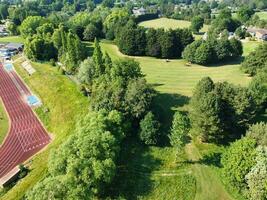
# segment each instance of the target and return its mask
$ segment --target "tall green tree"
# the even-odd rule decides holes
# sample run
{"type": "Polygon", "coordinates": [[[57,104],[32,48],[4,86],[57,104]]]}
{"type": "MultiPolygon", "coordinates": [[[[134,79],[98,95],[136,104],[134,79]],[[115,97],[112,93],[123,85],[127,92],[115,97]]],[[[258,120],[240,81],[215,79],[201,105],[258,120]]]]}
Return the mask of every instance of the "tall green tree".
{"type": "Polygon", "coordinates": [[[192,18],[190,29],[195,33],[199,33],[199,30],[203,27],[204,23],[204,19],[203,18],[199,16],[196,16],[192,18]]]}
{"type": "Polygon", "coordinates": [[[37,28],[43,24],[45,23],[45,19],[43,17],[39,16],[30,16],[26,18],[23,22],[20,27],[20,31],[21,35],[25,38],[29,36],[32,36],[37,33],[37,28]]]}
{"type": "Polygon", "coordinates": [[[157,144],[157,143],[159,139],[159,124],[156,120],[152,112],[148,112],[145,116],[143,120],[140,123],[140,130],[139,137],[141,141],[148,145],[153,145],[157,144]]]}
{"type": "Polygon", "coordinates": [[[171,145],[176,149],[177,153],[181,152],[182,148],[185,146],[187,140],[188,134],[190,128],[190,124],[189,120],[186,115],[185,115],[178,111],[176,111],[173,119],[172,124],[171,132],[169,136],[170,142],[171,145]]]}

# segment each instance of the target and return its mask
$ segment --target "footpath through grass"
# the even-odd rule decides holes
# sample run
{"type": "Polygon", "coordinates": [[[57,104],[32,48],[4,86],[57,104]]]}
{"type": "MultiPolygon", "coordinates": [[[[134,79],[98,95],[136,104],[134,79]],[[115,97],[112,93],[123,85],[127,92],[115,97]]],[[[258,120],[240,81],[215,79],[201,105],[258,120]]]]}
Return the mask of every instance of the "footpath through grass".
{"type": "Polygon", "coordinates": [[[38,95],[43,103],[43,106],[37,109],[36,112],[50,133],[52,134],[53,140],[49,146],[33,158],[31,162],[30,173],[3,196],[0,199],[5,200],[14,200],[21,199],[27,190],[32,187],[47,174],[47,163],[50,150],[57,148],[60,144],[66,140],[69,135],[73,133],[76,119],[81,117],[86,113],[88,106],[88,100],[78,90],[75,84],[65,76],[61,75],[58,71],[57,68],[47,64],[33,63],[33,66],[37,72],[30,76],[20,67],[20,61],[15,64],[15,66],[17,71],[35,94],[38,95]]]}
{"type": "Polygon", "coordinates": [[[1,100],[0,98],[0,147],[2,143],[8,132],[9,126],[9,122],[8,117],[3,104],[1,100]]]}

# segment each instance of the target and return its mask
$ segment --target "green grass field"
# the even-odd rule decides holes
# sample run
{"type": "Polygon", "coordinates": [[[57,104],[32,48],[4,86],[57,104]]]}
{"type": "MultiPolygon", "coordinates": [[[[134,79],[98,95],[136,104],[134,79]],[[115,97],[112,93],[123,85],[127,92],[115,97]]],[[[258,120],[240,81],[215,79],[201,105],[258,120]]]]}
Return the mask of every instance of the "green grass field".
{"type": "Polygon", "coordinates": [[[73,132],[75,125],[75,120],[81,117],[86,113],[88,105],[88,99],[81,94],[75,84],[65,76],[59,73],[56,67],[53,67],[47,64],[33,63],[33,67],[38,71],[31,76],[28,76],[26,72],[20,67],[19,62],[14,64],[17,71],[33,91],[39,96],[43,103],[43,106],[37,109],[36,112],[54,139],[51,144],[42,152],[34,157],[31,163],[30,172],[24,179],[20,181],[10,190],[6,194],[0,198],[2,200],[14,200],[21,199],[25,192],[45,176],[47,172],[47,163],[50,150],[57,148],[60,144],[66,140],[67,136],[73,132]],[[45,110],[49,110],[49,112],[45,112],[45,110]]]}
{"type": "Polygon", "coordinates": [[[8,131],[9,125],[8,117],[6,112],[4,108],[4,106],[1,100],[0,101],[0,147],[4,139],[5,138],[8,131]]]}
{"type": "MultiPolygon", "coordinates": [[[[157,18],[159,19],[150,20],[142,22],[138,25],[148,28],[161,28],[168,29],[185,28],[189,28],[191,24],[191,22],[183,20],[179,20],[164,18],[157,18]]],[[[199,31],[201,32],[205,32],[207,31],[209,27],[208,25],[204,25],[204,27],[199,31]]]]}
{"type": "MultiPolygon", "coordinates": [[[[197,83],[202,77],[209,76],[216,81],[228,81],[235,84],[239,84],[245,86],[249,83],[250,79],[246,75],[241,72],[239,68],[239,64],[227,64],[219,66],[214,66],[206,67],[198,65],[193,64],[189,67],[185,65],[186,61],[182,59],[175,60],[171,60],[171,62],[167,62],[163,59],[158,59],[147,57],[134,57],[140,64],[143,72],[146,76],[148,82],[156,86],[157,90],[163,93],[176,94],[187,96],[191,96],[194,87],[197,83]]],[[[101,45],[104,51],[108,52],[112,58],[126,57],[120,53],[116,45],[108,43],[102,43],[101,45]]],[[[247,43],[250,46],[245,48],[245,55],[254,48],[250,41],[247,43]]]]}
{"type": "Polygon", "coordinates": [[[267,11],[261,11],[263,12],[258,12],[256,13],[260,18],[261,19],[267,20],[267,11]]]}
{"type": "Polygon", "coordinates": [[[8,37],[0,37],[0,44],[1,42],[5,43],[9,42],[20,43],[24,43],[25,41],[22,37],[18,36],[10,36],[8,37]]]}

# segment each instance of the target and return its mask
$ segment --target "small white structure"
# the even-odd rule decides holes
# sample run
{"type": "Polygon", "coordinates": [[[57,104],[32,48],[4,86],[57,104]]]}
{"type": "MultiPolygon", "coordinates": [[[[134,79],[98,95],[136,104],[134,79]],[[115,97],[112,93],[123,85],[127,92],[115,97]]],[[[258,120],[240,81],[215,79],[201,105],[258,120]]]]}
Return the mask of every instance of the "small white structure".
{"type": "Polygon", "coordinates": [[[34,74],[36,71],[31,65],[29,61],[24,61],[22,64],[22,66],[28,73],[30,75],[34,74]]]}

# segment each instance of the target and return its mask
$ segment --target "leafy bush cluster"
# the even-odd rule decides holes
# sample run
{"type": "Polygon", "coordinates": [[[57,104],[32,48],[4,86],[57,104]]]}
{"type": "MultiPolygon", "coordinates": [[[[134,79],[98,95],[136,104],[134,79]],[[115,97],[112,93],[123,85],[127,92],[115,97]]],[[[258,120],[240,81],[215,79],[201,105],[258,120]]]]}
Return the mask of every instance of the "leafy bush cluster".
{"type": "Polygon", "coordinates": [[[252,126],[247,133],[247,136],[231,144],[230,146],[223,155],[221,160],[223,167],[222,171],[225,182],[233,187],[238,190],[242,194],[249,199],[254,200],[265,200],[267,197],[267,147],[265,143],[260,140],[265,138],[267,134],[267,124],[260,123],[252,126]]]}

